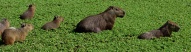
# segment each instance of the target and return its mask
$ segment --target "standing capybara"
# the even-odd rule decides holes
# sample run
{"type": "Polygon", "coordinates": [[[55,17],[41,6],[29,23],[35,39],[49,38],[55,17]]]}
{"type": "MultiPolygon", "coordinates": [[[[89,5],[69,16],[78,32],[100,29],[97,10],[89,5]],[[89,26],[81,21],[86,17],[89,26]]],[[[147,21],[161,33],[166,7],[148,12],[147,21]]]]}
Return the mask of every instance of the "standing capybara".
{"type": "Polygon", "coordinates": [[[122,9],[121,9],[117,7],[111,6],[103,12],[99,14],[95,15],[89,16],[82,20],[78,23],[76,28],[75,31],[78,32],[96,32],[96,33],[101,31],[104,30],[111,30],[113,27],[115,20],[116,17],[122,17],[120,18],[124,17],[125,13],[122,9]]]}
{"type": "Polygon", "coordinates": [[[64,20],[61,16],[54,16],[54,17],[53,21],[47,23],[41,27],[41,29],[46,30],[55,29],[59,27],[61,22],[64,20]]]}
{"type": "Polygon", "coordinates": [[[172,33],[172,30],[174,32],[178,32],[180,28],[177,24],[173,22],[168,20],[163,26],[156,30],[154,30],[144,33],[137,37],[140,39],[150,39],[164,37],[170,37],[172,33]]]}
{"type": "Polygon", "coordinates": [[[28,34],[29,31],[33,30],[33,28],[34,28],[32,24],[21,24],[21,28],[16,28],[18,29],[11,28],[5,29],[2,35],[2,41],[7,45],[15,44],[13,43],[16,41],[18,41],[23,42],[28,34]]]}
{"type": "Polygon", "coordinates": [[[2,34],[5,29],[9,28],[10,24],[8,20],[4,18],[4,20],[3,18],[1,22],[0,23],[0,36],[2,34]]]}
{"type": "Polygon", "coordinates": [[[28,8],[21,16],[20,14],[20,19],[32,19],[34,16],[35,11],[36,7],[32,4],[31,3],[28,7],[28,8]]]}

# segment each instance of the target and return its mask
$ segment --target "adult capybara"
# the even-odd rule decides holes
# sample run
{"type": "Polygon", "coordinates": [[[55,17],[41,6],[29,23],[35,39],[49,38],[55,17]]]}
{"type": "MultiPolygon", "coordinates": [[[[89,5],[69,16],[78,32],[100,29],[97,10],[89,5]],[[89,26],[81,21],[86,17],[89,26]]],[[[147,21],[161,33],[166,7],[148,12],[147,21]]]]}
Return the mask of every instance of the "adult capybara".
{"type": "Polygon", "coordinates": [[[32,24],[21,24],[21,28],[16,28],[18,29],[11,28],[5,29],[2,35],[2,40],[6,45],[10,45],[14,44],[15,41],[18,41],[23,42],[28,34],[29,31],[33,30],[33,28],[34,28],[32,24]]]}
{"type": "Polygon", "coordinates": [[[137,37],[140,39],[150,39],[164,37],[170,37],[173,31],[174,32],[178,32],[180,28],[177,24],[169,20],[163,25],[163,26],[156,30],[154,30],[144,33],[137,37]]]}
{"type": "Polygon", "coordinates": [[[46,30],[55,29],[59,27],[61,22],[65,19],[60,16],[55,16],[53,20],[53,21],[47,23],[41,27],[41,29],[46,30]]]}
{"type": "Polygon", "coordinates": [[[20,19],[32,19],[34,17],[35,9],[36,9],[35,5],[31,4],[27,7],[29,8],[21,15],[20,14],[20,19]]]}
{"type": "Polygon", "coordinates": [[[113,6],[109,6],[109,8],[108,8],[103,12],[99,14],[95,15],[89,16],[82,20],[78,23],[76,28],[75,31],[78,32],[96,32],[96,33],[101,31],[104,30],[111,30],[113,27],[115,20],[116,17],[122,17],[120,18],[124,17],[125,13],[123,10],[117,7],[113,6]]]}
{"type": "Polygon", "coordinates": [[[4,17],[0,23],[0,36],[2,34],[5,29],[9,28],[10,24],[8,20],[5,18],[4,17]]]}

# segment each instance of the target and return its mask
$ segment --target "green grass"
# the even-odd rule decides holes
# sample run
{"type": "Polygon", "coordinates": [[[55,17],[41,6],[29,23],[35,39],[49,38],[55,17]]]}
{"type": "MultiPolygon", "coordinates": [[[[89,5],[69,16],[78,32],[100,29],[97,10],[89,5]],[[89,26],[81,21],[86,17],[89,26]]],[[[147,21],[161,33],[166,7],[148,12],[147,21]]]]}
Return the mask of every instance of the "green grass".
{"type": "Polygon", "coordinates": [[[191,23],[191,0],[119,0],[66,0],[68,1],[60,0],[29,0],[31,1],[25,0],[0,0],[0,18],[8,18],[8,19],[13,27],[20,27],[20,23],[26,22],[28,23],[32,23],[35,27],[35,29],[31,32],[29,34],[26,38],[26,39],[23,43],[17,42],[13,45],[4,46],[4,45],[0,46],[0,51],[35,51],[48,51],[52,52],[63,51],[70,51],[72,52],[76,50],[80,52],[90,51],[97,52],[109,52],[114,51],[112,52],[120,51],[118,52],[128,51],[132,52],[141,51],[146,51],[152,52],[159,51],[184,52],[182,51],[190,52],[191,50],[191,35],[190,31],[191,31],[190,27],[191,23]],[[72,31],[75,27],[78,22],[87,16],[92,15],[94,15],[104,11],[105,9],[109,7],[110,6],[117,6],[125,10],[126,14],[124,18],[117,18],[115,22],[115,24],[112,30],[106,30],[99,33],[76,33],[72,31]],[[141,34],[142,33],[155,29],[157,29],[164,24],[167,20],[171,20],[177,23],[181,27],[180,31],[176,33],[172,33],[172,37],[164,37],[152,40],[143,40],[137,39],[137,36],[141,34]],[[64,21],[58,29],[54,30],[46,31],[39,28],[47,22],[51,21],[55,15],[63,16],[65,20],[64,21]],[[21,20],[19,19],[19,15],[23,13],[27,8],[26,6],[27,6],[32,3],[36,5],[36,10],[35,17],[31,20],[21,20]]]}

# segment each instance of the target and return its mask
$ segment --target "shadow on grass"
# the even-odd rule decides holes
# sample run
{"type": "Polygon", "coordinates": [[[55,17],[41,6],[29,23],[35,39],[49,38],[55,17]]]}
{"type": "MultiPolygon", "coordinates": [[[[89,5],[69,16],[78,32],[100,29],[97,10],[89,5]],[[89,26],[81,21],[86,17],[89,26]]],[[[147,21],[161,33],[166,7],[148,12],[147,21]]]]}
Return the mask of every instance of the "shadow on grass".
{"type": "Polygon", "coordinates": [[[5,45],[1,40],[0,42],[0,46],[4,46],[5,45]]]}
{"type": "Polygon", "coordinates": [[[79,33],[84,33],[86,32],[78,31],[75,29],[74,29],[70,32],[79,33]]]}
{"type": "Polygon", "coordinates": [[[69,32],[74,33],[88,33],[88,32],[76,31],[78,30],[74,29],[69,32]]]}
{"type": "Polygon", "coordinates": [[[137,34],[126,34],[121,36],[126,37],[132,37],[130,38],[134,37],[137,37],[139,35],[137,34]]]}

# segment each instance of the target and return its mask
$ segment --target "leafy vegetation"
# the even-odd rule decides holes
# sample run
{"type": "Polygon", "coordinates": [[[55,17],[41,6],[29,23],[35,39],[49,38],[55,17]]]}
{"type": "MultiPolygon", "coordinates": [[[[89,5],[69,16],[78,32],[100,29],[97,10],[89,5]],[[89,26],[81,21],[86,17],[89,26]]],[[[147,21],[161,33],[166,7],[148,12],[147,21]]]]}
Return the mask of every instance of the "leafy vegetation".
{"type": "Polygon", "coordinates": [[[61,51],[72,51],[70,52],[76,51],[83,52],[88,51],[103,52],[118,51],[120,52],[125,51],[129,51],[133,52],[136,51],[149,51],[153,52],[158,51],[170,51],[175,52],[173,51],[181,52],[185,51],[187,52],[191,51],[191,35],[190,31],[191,31],[190,27],[191,23],[191,0],[29,0],[0,0],[0,18],[7,18],[10,22],[12,27],[20,27],[20,23],[32,23],[35,27],[35,29],[31,32],[29,34],[24,42],[17,42],[13,45],[9,45],[7,46],[1,45],[0,47],[0,51],[48,51],[52,52],[61,51]],[[106,30],[99,33],[77,33],[73,32],[73,30],[78,22],[87,16],[92,15],[94,15],[104,11],[105,9],[109,7],[110,6],[117,6],[125,10],[126,14],[124,18],[117,18],[115,22],[114,28],[111,30],[106,30]],[[172,33],[172,37],[164,37],[156,39],[150,40],[144,40],[136,39],[138,38],[136,37],[142,33],[155,29],[157,29],[164,24],[167,20],[171,20],[177,23],[181,27],[180,31],[176,33],[172,33]],[[47,31],[40,29],[42,25],[43,25],[47,22],[51,21],[55,15],[63,16],[65,20],[64,21],[58,29],[47,31]],[[19,15],[23,13],[27,8],[28,4],[35,4],[36,8],[36,12],[34,18],[30,20],[21,20],[19,19],[19,15]]]}

